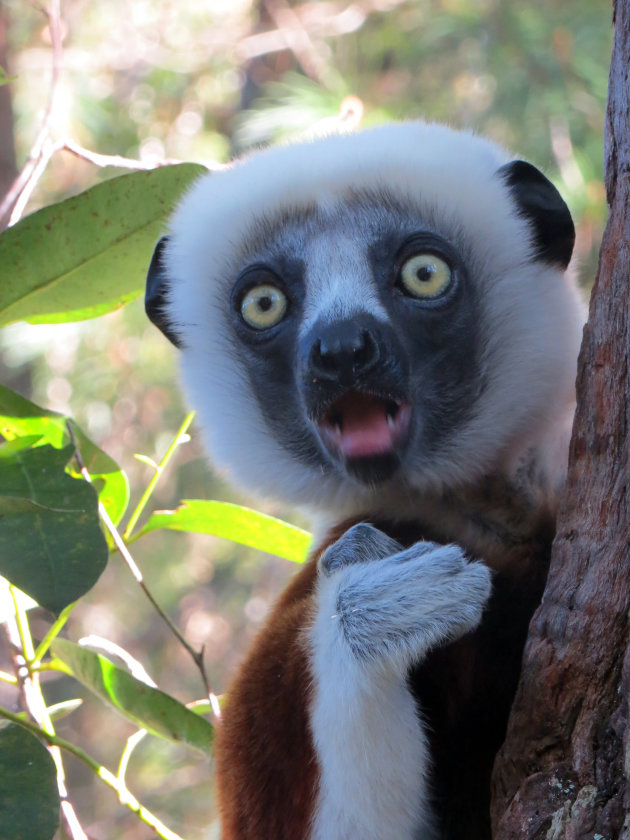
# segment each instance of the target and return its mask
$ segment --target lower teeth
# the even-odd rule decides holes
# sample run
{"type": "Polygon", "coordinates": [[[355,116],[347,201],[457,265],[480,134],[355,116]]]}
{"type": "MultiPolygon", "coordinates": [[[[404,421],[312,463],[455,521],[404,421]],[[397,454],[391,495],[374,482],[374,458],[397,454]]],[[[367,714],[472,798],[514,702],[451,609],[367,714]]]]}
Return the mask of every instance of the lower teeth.
{"type": "Polygon", "coordinates": [[[398,404],[391,402],[386,406],[386,415],[387,421],[390,426],[394,423],[398,410],[398,404]]]}

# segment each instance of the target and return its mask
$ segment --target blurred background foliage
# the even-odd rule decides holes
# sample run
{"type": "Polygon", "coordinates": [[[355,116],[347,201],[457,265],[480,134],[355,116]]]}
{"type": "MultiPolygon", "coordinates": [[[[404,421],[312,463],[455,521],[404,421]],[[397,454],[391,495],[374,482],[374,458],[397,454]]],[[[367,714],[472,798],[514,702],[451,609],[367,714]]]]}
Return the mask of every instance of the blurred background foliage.
{"type": "MultiPolygon", "coordinates": [[[[593,280],[606,212],[602,173],[603,124],[611,37],[611,10],[608,0],[380,0],[204,0],[198,3],[181,0],[63,0],[64,47],[53,131],[94,151],[151,161],[166,158],[220,163],[251,147],[327,126],[342,113],[367,123],[421,117],[483,132],[545,169],[565,196],[576,219],[578,270],[585,289],[593,280]]],[[[186,412],[176,387],[176,351],[147,323],[139,300],[119,312],[91,322],[51,327],[10,326],[0,333],[1,381],[42,405],[70,414],[128,472],[136,499],[151,476],[134,452],[160,458],[186,412]]],[[[211,683],[219,693],[288,574],[291,564],[211,538],[160,532],[135,543],[134,553],[158,599],[195,645],[204,644],[211,683]]],[[[143,662],[160,687],[187,702],[201,695],[198,674],[145,601],[116,556],[98,584],[75,611],[69,631],[72,638],[96,632],[122,645],[143,662]]],[[[51,74],[50,34],[35,1],[3,0],[0,6],[0,65],[16,81],[0,89],[0,185],[7,186],[27,156],[48,96],[51,74]]],[[[129,778],[133,790],[176,831],[190,839],[218,836],[207,763],[148,738],[133,757],[129,778]]],[[[72,797],[91,838],[146,838],[146,828],[116,805],[113,797],[68,760],[72,797]]],[[[177,465],[160,485],[155,506],[173,508],[181,497],[240,500],[223,479],[210,472],[195,436],[179,452],[177,465]]],[[[59,725],[59,734],[79,733],[89,752],[114,767],[131,727],[88,697],[83,707],[59,725]]],[[[53,157],[27,208],[29,212],[119,173],[60,151],[53,157]]],[[[48,702],[67,696],[61,678],[46,683],[48,702]]],[[[262,509],[300,520],[266,502],[262,509]]]]}

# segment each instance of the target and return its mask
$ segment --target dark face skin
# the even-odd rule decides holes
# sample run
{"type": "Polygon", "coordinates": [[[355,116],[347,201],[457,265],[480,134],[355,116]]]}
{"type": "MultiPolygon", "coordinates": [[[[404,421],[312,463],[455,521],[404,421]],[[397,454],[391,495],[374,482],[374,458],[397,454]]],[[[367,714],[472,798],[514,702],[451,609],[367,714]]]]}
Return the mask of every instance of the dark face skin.
{"type": "Polygon", "coordinates": [[[448,441],[468,415],[481,386],[477,347],[479,316],[473,286],[463,257],[452,243],[425,228],[403,208],[389,205],[374,212],[373,204],[362,198],[341,217],[316,218],[317,212],[291,229],[290,220],[282,219],[275,230],[269,228],[234,285],[230,302],[236,352],[240,355],[264,415],[274,436],[302,463],[333,473],[349,474],[361,483],[378,484],[394,476],[411,455],[416,462],[428,457],[448,441]],[[344,319],[322,312],[306,332],[300,329],[304,317],[305,285],[309,267],[301,255],[309,250],[301,247],[312,223],[320,234],[322,224],[328,224],[332,232],[342,225],[358,240],[369,277],[357,277],[356,283],[371,284],[388,319],[366,310],[344,319]],[[265,321],[275,305],[267,290],[278,289],[285,308],[278,320],[265,321]],[[246,315],[253,293],[262,327],[248,323],[246,315]],[[428,267],[411,262],[419,255],[428,255],[428,267]],[[426,283],[437,294],[426,295],[426,283]]]}

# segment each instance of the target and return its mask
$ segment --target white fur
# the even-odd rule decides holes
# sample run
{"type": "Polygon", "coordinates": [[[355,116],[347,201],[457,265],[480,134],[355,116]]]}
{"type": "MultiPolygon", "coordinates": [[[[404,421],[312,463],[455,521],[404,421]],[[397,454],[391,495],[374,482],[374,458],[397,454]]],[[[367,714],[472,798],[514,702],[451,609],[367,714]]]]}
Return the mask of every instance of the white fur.
{"type": "Polygon", "coordinates": [[[312,728],[321,771],[319,800],[316,804],[312,840],[382,840],[388,838],[407,840],[418,837],[418,828],[426,819],[426,795],[430,762],[426,739],[419,720],[415,702],[403,679],[393,679],[387,674],[367,673],[361,662],[357,662],[339,637],[339,631],[330,599],[323,599],[316,642],[315,670],[316,700],[313,708],[312,728]]]}
{"type": "Polygon", "coordinates": [[[300,329],[300,335],[306,335],[318,319],[325,318],[330,322],[334,320],[344,320],[363,312],[368,312],[380,320],[387,320],[387,313],[380,302],[375,286],[371,278],[365,255],[358,250],[357,244],[348,238],[346,234],[337,235],[333,232],[327,231],[312,242],[305,243],[306,281],[307,291],[304,303],[304,313],[300,329]],[[356,278],[362,278],[362,282],[356,282],[356,278]]]}
{"type": "Polygon", "coordinates": [[[490,591],[490,572],[483,564],[467,563],[459,547],[422,543],[388,556],[369,542],[380,532],[368,525],[359,525],[347,532],[321,559],[317,598],[317,614],[311,633],[314,692],[311,726],[321,771],[321,782],[311,840],[384,840],[429,840],[436,836],[428,801],[430,761],[425,733],[413,697],[406,684],[410,664],[419,663],[433,646],[458,637],[478,625],[490,591]],[[336,552],[342,565],[327,569],[331,552],[336,552]]]}
{"type": "MultiPolygon", "coordinates": [[[[436,125],[405,123],[258,152],[222,171],[203,176],[182,202],[171,223],[171,239],[165,260],[172,282],[168,315],[185,342],[182,363],[184,383],[205,430],[206,442],[215,465],[227,469],[236,483],[247,490],[339,516],[364,510],[398,512],[416,505],[418,494],[471,480],[490,470],[517,461],[521,453],[547,436],[550,424],[574,399],[575,364],[585,312],[569,276],[532,259],[527,225],[516,212],[504,183],[493,173],[510,158],[503,149],[484,139],[436,125]],[[473,253],[480,280],[481,321],[485,342],[482,362],[489,375],[489,386],[477,402],[473,416],[449,448],[420,470],[410,461],[397,485],[372,491],[347,478],[327,477],[296,462],[271,436],[259,411],[244,408],[253,400],[250,385],[235,356],[224,307],[239,266],[235,263],[257,220],[272,217],[275,212],[317,204],[324,208],[338,206],[349,190],[382,187],[425,208],[437,233],[462,236],[473,253]]],[[[310,321],[333,304],[334,293],[320,275],[306,304],[310,321]]],[[[345,299],[347,311],[354,312],[362,296],[361,306],[382,318],[368,286],[345,299]]],[[[339,257],[342,276],[361,267],[339,257]]],[[[322,245],[311,244],[312,253],[323,254],[322,245]]]]}

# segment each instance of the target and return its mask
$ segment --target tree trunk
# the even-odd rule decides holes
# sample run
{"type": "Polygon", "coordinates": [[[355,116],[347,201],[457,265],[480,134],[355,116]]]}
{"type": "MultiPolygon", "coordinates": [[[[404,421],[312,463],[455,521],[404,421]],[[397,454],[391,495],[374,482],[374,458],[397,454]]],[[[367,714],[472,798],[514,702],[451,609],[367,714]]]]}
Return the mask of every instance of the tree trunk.
{"type": "Polygon", "coordinates": [[[578,405],[570,453],[567,494],[560,515],[548,583],[542,603],[532,621],[524,655],[520,686],[513,707],[506,740],[494,767],[492,819],[496,840],[630,840],[630,729],[628,709],[630,690],[629,601],[630,597],[630,249],[630,0],[616,0],[614,7],[615,39],[610,73],[605,146],[605,177],[610,211],[578,367],[578,405]]]}

